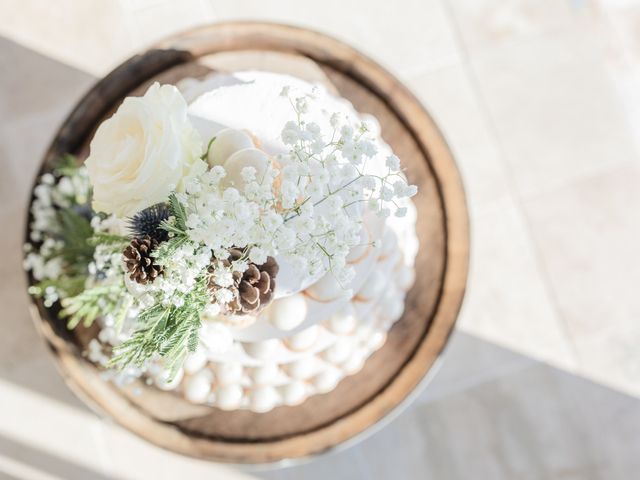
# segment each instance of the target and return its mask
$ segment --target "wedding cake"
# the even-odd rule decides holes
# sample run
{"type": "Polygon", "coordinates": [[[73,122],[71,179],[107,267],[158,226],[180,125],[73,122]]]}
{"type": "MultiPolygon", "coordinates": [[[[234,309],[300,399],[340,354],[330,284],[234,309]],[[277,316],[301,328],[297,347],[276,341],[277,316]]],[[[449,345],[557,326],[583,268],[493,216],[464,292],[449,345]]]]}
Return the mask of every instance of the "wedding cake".
{"type": "Polygon", "coordinates": [[[183,396],[187,401],[228,410],[245,409],[263,413],[277,406],[301,404],[307,397],[332,391],[345,376],[359,372],[367,358],[384,344],[387,332],[403,314],[405,294],[412,287],[418,242],[415,231],[416,211],[410,198],[417,190],[406,182],[399,160],[382,139],[376,118],[358,113],[347,100],[292,76],[256,71],[214,73],[203,79],[184,79],[175,86],[153,84],[143,97],[127,97],[116,113],[98,128],[84,166],[77,166],[70,157],[40,179],[32,206],[31,240],[24,263],[37,282],[31,290],[50,307],[60,304],[60,314],[71,327],[97,325],[98,334],[88,345],[86,357],[104,369],[104,376],[124,388],[134,388],[140,378],[151,386],[183,396]]]}

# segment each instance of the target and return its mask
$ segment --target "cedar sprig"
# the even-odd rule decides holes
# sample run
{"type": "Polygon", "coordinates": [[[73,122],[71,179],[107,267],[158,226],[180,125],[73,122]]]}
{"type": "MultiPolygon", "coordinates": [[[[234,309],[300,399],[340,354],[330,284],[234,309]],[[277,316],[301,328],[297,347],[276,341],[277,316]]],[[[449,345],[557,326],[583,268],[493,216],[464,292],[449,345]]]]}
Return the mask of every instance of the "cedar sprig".
{"type": "Polygon", "coordinates": [[[114,356],[109,362],[108,367],[124,368],[129,365],[142,366],[155,355],[159,355],[162,359],[165,367],[169,372],[169,380],[174,377],[187,354],[196,350],[198,344],[199,332],[201,325],[200,315],[204,310],[209,301],[206,277],[198,280],[192,290],[184,294],[182,306],[156,304],[141,312],[137,319],[137,328],[133,333],[130,338],[114,348],[114,356]]]}
{"type": "Polygon", "coordinates": [[[119,284],[100,285],[87,289],[75,296],[62,299],[61,304],[63,308],[60,313],[60,318],[68,318],[67,327],[72,330],[82,322],[83,326],[88,327],[92,325],[96,318],[108,315],[113,315],[116,319],[116,323],[121,323],[130,304],[128,295],[123,295],[123,284],[119,284]]]}

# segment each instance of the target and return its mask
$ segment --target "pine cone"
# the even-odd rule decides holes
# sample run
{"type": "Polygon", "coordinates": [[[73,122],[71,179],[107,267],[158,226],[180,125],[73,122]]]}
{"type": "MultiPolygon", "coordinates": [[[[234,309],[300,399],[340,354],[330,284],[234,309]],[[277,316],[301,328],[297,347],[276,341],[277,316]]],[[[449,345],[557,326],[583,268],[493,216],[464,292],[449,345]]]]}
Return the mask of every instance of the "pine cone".
{"type": "Polygon", "coordinates": [[[141,284],[146,284],[154,281],[156,277],[162,273],[163,267],[155,264],[151,252],[158,246],[159,242],[147,235],[141,238],[134,238],[124,251],[123,254],[127,271],[130,273],[129,278],[141,284]]]}
{"type": "MultiPolygon", "coordinates": [[[[274,258],[269,256],[264,264],[258,265],[254,263],[250,263],[247,269],[243,273],[237,272],[233,273],[234,285],[228,288],[235,294],[234,300],[227,305],[227,313],[239,315],[242,314],[256,314],[265,307],[272,301],[275,288],[275,278],[279,270],[278,264],[274,258]]],[[[221,263],[226,267],[230,266],[232,261],[238,260],[242,255],[242,251],[238,249],[231,249],[229,257],[221,263]]],[[[212,280],[209,285],[210,290],[214,292],[218,287],[212,280]]]]}

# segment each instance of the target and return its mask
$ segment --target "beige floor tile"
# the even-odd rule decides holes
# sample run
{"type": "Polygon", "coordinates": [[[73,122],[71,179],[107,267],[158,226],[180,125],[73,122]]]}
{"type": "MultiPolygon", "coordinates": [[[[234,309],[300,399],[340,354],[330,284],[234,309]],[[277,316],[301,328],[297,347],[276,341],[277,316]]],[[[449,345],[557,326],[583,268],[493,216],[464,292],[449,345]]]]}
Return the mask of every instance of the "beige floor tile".
{"type": "Polygon", "coordinates": [[[524,197],[567,184],[574,179],[605,170],[635,158],[636,152],[622,109],[599,56],[597,42],[593,41],[579,29],[551,34],[536,38],[524,38],[472,55],[471,64],[492,121],[518,187],[524,197]]]}
{"type": "Polygon", "coordinates": [[[0,465],[4,456],[43,472],[65,479],[105,479],[112,478],[99,449],[100,421],[95,415],[65,404],[51,401],[50,397],[12,383],[0,378],[0,396],[2,400],[2,408],[0,412],[0,465]]]}
{"type": "Polygon", "coordinates": [[[247,0],[232,2],[221,0],[210,0],[216,15],[220,20],[243,19],[267,20],[304,26],[330,34],[353,45],[391,69],[394,73],[404,76],[417,74],[459,62],[459,52],[444,9],[439,0],[400,0],[393,2],[372,2],[364,0],[343,1],[339,0],[328,0],[321,2],[304,2],[293,0],[277,0],[273,1],[247,0]]]}
{"type": "Polygon", "coordinates": [[[474,386],[526,368],[539,362],[535,359],[501,347],[466,333],[460,329],[456,329],[449,340],[447,346],[433,372],[431,380],[425,385],[415,403],[433,402],[455,393],[464,391],[474,386]]]}
{"type": "Polygon", "coordinates": [[[468,50],[474,52],[499,45],[521,37],[533,37],[559,31],[574,25],[592,25],[592,18],[594,9],[591,1],[551,0],[511,0],[507,2],[499,0],[450,0],[451,11],[455,18],[455,22],[468,50]]]}
{"type": "MultiPolygon", "coordinates": [[[[43,156],[57,129],[76,102],[94,83],[94,78],[76,69],[60,63],[6,39],[0,38],[0,64],[6,62],[14,66],[0,75],[0,117],[3,121],[0,125],[0,164],[3,170],[0,194],[0,211],[7,209],[11,216],[9,220],[14,227],[9,234],[10,239],[21,237],[24,211],[30,187],[43,156]]],[[[5,242],[7,238],[1,238],[0,242],[5,242]]]]}
{"type": "Polygon", "coordinates": [[[196,460],[189,457],[181,456],[154,446],[113,424],[105,422],[102,426],[105,441],[104,446],[108,454],[112,468],[112,472],[115,477],[124,480],[145,480],[150,479],[161,480],[190,479],[250,480],[257,478],[251,474],[216,463],[196,460]]]}
{"type": "Polygon", "coordinates": [[[451,148],[465,183],[468,205],[473,210],[488,202],[496,200],[508,194],[508,181],[500,156],[499,148],[487,126],[486,118],[472,85],[462,65],[456,65],[414,77],[408,79],[408,85],[417,95],[434,118],[451,148]]]}
{"type": "MultiPolygon", "coordinates": [[[[5,38],[0,37],[0,65],[2,65],[2,75],[0,75],[0,107],[1,129],[13,123],[19,118],[43,112],[61,106],[68,110],[72,109],[74,99],[78,99],[94,84],[94,78],[74,68],[59,62],[5,38]]],[[[53,130],[47,131],[35,131],[34,134],[43,137],[52,136],[53,130]]]]}
{"type": "Polygon", "coordinates": [[[121,0],[121,4],[126,11],[126,24],[131,36],[133,50],[142,50],[165,37],[175,34],[187,29],[209,23],[214,22],[213,7],[205,0],[183,0],[179,2],[171,1],[146,1],[131,5],[128,0],[121,0]]]}
{"type": "MultiPolygon", "coordinates": [[[[545,365],[538,364],[480,384],[430,403],[414,405],[381,432],[349,450],[307,465],[265,475],[267,479],[322,478],[321,473],[330,460],[347,464],[350,459],[356,464],[359,458],[366,458],[368,467],[358,478],[380,480],[394,478],[428,478],[452,480],[484,479],[499,480],[621,480],[633,477],[638,465],[636,454],[637,438],[632,435],[640,418],[640,401],[545,365]],[[622,425],[626,416],[629,426],[622,425]]],[[[492,351],[496,346],[487,344],[492,351]]]]}
{"type": "Polygon", "coordinates": [[[555,310],[538,264],[523,216],[512,200],[507,198],[483,208],[473,220],[470,275],[465,303],[458,321],[458,327],[465,332],[534,358],[569,368],[575,367],[575,358],[562,321],[555,310]]]}
{"type": "MultiPolygon", "coordinates": [[[[602,451],[603,439],[598,435],[600,425],[593,417],[593,408],[609,409],[610,398],[616,399],[620,394],[611,390],[598,404],[592,400],[592,390],[600,387],[544,365],[539,365],[470,389],[459,395],[448,397],[443,401],[418,407],[413,421],[421,424],[426,438],[423,454],[434,478],[460,479],[475,478],[539,480],[543,479],[608,480],[615,478],[608,455],[602,451]]],[[[627,456],[624,468],[628,476],[632,471],[634,460],[627,456]]]]}
{"type": "Polygon", "coordinates": [[[532,224],[533,234],[539,246],[546,270],[553,285],[562,315],[567,321],[586,374],[640,394],[640,362],[637,348],[640,343],[640,297],[637,292],[640,281],[640,256],[637,251],[640,240],[640,215],[638,211],[640,204],[640,165],[632,165],[577,183],[572,186],[527,202],[525,207],[532,224]]]}
{"type": "Polygon", "coordinates": [[[598,10],[598,32],[605,42],[607,55],[604,60],[625,110],[638,149],[640,149],[640,91],[637,87],[640,82],[640,39],[638,25],[640,21],[640,5],[637,1],[617,0],[597,0],[598,10]]]}
{"type": "Polygon", "coordinates": [[[130,56],[132,44],[129,31],[125,28],[126,16],[119,2],[114,0],[61,0],[54,2],[45,2],[37,0],[0,0],[0,34],[57,60],[93,74],[103,75],[130,56]]]}
{"type": "Polygon", "coordinates": [[[42,354],[44,346],[43,340],[39,337],[29,314],[29,301],[26,289],[26,283],[24,274],[21,269],[20,258],[15,252],[10,251],[5,254],[13,257],[11,261],[12,269],[1,269],[2,279],[0,283],[0,300],[2,307],[0,318],[3,328],[11,334],[0,336],[0,363],[3,367],[12,368],[33,357],[42,354]]]}

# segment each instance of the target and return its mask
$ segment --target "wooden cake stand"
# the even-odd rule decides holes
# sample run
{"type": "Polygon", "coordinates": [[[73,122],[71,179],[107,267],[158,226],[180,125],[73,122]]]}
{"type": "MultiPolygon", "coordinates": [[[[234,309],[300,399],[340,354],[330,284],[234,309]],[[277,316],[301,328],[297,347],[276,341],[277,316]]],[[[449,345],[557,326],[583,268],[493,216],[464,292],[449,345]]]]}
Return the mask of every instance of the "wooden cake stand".
{"type": "Polygon", "coordinates": [[[334,92],[350,100],[358,111],[374,115],[380,122],[384,139],[401,159],[411,183],[418,185],[419,193],[414,199],[418,210],[417,232],[421,244],[416,263],[416,283],[407,296],[405,315],[390,330],[386,344],[371,357],[359,373],[345,378],[331,393],[313,396],[297,407],[281,406],[265,414],[246,411],[226,412],[213,407],[191,404],[174,393],[159,391],[140,382],[136,389],[117,387],[101,378],[99,370],[82,355],[83,348],[96,333],[95,329],[68,331],[56,315],[34,299],[33,313],[68,385],[85,401],[136,434],[164,448],[195,457],[233,463],[258,464],[307,457],[349,443],[393,412],[409,397],[437,361],[452,330],[461,304],[467,275],[469,245],[467,212],[460,178],[450,151],[433,121],[413,95],[400,82],[373,61],[343,43],[318,33],[282,25],[244,22],[217,24],[183,33],[124,63],[93,87],[64,122],[45,157],[41,173],[47,171],[60,154],[71,153],[85,159],[89,142],[97,126],[115,110],[125,95],[141,94],[152,81],[175,83],[186,77],[202,78],[212,71],[256,69],[286,73],[326,84],[334,92]]]}

